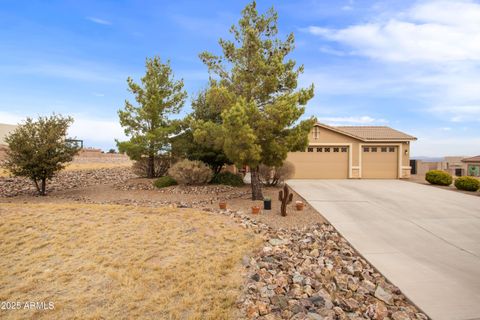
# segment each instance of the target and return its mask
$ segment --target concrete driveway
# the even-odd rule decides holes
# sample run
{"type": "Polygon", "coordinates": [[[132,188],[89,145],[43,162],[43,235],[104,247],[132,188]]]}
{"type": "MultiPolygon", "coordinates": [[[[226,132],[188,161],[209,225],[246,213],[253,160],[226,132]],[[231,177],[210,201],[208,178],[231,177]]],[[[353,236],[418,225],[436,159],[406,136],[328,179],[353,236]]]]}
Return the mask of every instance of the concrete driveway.
{"type": "Polygon", "coordinates": [[[287,183],[315,208],[368,260],[409,298],[433,319],[464,320],[480,319],[480,197],[436,188],[431,186],[396,180],[291,180],[287,183]]]}

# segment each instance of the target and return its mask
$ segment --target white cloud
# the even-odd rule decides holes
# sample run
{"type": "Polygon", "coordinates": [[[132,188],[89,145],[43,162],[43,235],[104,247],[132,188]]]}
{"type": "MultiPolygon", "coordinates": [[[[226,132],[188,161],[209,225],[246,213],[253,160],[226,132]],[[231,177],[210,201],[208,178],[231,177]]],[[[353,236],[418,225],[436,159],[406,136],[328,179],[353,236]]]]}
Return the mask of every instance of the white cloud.
{"type": "Polygon", "coordinates": [[[303,30],[321,38],[320,51],[327,54],[351,56],[355,55],[370,58],[359,63],[346,58],[349,63],[343,66],[327,67],[315,70],[307,69],[303,79],[310,83],[315,82],[317,92],[323,95],[335,95],[360,94],[375,97],[393,97],[414,99],[426,107],[416,111],[429,113],[438,119],[453,122],[469,122],[474,123],[480,121],[480,115],[476,106],[480,106],[480,3],[466,0],[422,0],[401,12],[391,12],[385,9],[364,22],[355,24],[338,29],[326,28],[322,26],[311,26],[303,30]],[[327,42],[336,42],[335,49],[330,51],[323,48],[330,48],[327,42]]]}
{"type": "MultiPolygon", "coordinates": [[[[74,121],[68,132],[69,136],[77,138],[85,141],[85,146],[90,147],[102,147],[104,148],[114,146],[115,144],[114,140],[117,139],[122,140],[126,139],[124,132],[119,123],[118,119],[95,118],[82,114],[73,114],[74,121]]],[[[19,124],[28,116],[19,114],[2,111],[0,111],[0,123],[13,124],[19,124]]],[[[29,117],[35,118],[39,115],[31,115],[30,113],[29,117]]]]}
{"type": "Polygon", "coordinates": [[[452,134],[449,130],[447,132],[450,136],[440,138],[438,136],[424,136],[420,139],[411,145],[411,155],[414,156],[474,156],[480,154],[480,138],[476,137],[464,137],[459,135],[451,136],[452,134]]]}
{"type": "Polygon", "coordinates": [[[429,108],[430,112],[435,113],[439,113],[448,116],[452,122],[463,122],[467,121],[472,122],[480,122],[480,105],[459,105],[457,106],[440,106],[429,108]]]}
{"type": "Polygon", "coordinates": [[[408,62],[441,62],[471,60],[480,61],[480,4],[467,0],[443,1],[430,0],[419,2],[408,10],[382,20],[353,25],[342,29],[332,29],[315,26],[311,26],[306,29],[310,33],[332,41],[338,42],[352,48],[356,54],[387,61],[408,62]]]}
{"type": "Polygon", "coordinates": [[[320,117],[316,119],[320,122],[332,125],[364,125],[371,124],[369,125],[384,123],[388,122],[384,119],[376,119],[369,116],[361,116],[355,117],[352,116],[348,117],[320,117]]]}
{"type": "Polygon", "coordinates": [[[92,22],[103,25],[111,25],[112,23],[110,21],[103,19],[95,17],[86,17],[86,19],[92,22]]]}
{"type": "Polygon", "coordinates": [[[118,139],[122,140],[127,138],[126,137],[123,130],[119,123],[118,119],[111,119],[93,118],[83,115],[76,114],[78,115],[73,115],[74,121],[69,131],[69,135],[74,136],[79,139],[86,140],[93,147],[108,144],[114,145],[114,140],[118,139]]]}
{"type": "Polygon", "coordinates": [[[38,62],[30,62],[25,64],[9,65],[0,65],[0,71],[4,74],[27,75],[35,75],[51,77],[85,81],[108,82],[125,81],[127,76],[119,72],[113,68],[108,69],[104,66],[86,61],[54,62],[46,62],[40,61],[38,62]]]}

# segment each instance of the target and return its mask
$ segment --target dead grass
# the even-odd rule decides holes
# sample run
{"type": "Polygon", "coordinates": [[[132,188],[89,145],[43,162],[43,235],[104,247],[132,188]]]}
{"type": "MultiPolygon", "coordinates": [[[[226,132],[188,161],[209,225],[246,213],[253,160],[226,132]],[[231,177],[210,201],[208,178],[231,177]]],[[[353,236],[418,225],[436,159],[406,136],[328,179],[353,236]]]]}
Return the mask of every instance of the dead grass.
{"type": "Polygon", "coordinates": [[[252,233],[241,228],[229,218],[192,210],[145,208],[129,206],[68,204],[0,204],[0,301],[38,301],[53,302],[56,309],[44,311],[20,310],[11,311],[0,310],[0,318],[13,319],[63,319],[67,318],[88,319],[232,319],[235,303],[243,280],[239,260],[258,246],[261,240],[252,233]]]}

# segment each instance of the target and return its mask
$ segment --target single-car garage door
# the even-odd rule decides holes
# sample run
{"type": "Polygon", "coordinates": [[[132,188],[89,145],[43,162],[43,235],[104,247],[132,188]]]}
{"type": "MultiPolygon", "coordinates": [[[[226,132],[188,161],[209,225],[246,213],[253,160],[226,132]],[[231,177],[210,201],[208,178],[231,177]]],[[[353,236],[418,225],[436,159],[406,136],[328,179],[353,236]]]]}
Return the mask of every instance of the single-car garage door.
{"type": "Polygon", "coordinates": [[[362,178],[379,179],[398,179],[398,146],[362,146],[362,178]]]}
{"type": "Polygon", "coordinates": [[[289,153],[287,160],[295,165],[295,179],[344,179],[348,178],[349,166],[349,148],[345,146],[310,146],[306,152],[295,152],[289,153]]]}

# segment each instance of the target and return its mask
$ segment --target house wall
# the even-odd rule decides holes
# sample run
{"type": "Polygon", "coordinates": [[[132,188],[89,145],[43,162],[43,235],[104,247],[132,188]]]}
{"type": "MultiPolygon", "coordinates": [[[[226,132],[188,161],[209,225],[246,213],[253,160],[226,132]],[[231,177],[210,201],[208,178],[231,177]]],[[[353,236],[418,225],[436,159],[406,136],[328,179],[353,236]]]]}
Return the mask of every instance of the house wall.
{"type": "MultiPolygon", "coordinates": [[[[334,131],[324,127],[318,127],[318,129],[313,129],[309,135],[309,147],[324,146],[348,146],[348,160],[345,159],[345,155],[340,153],[337,156],[338,162],[337,166],[330,164],[328,168],[323,168],[325,170],[341,170],[336,168],[342,165],[347,161],[348,163],[348,178],[362,178],[362,148],[365,146],[395,146],[397,149],[397,171],[396,176],[399,178],[410,178],[410,168],[409,164],[410,156],[410,146],[408,142],[394,142],[390,141],[364,142],[355,138],[334,131]]],[[[296,172],[294,177],[301,178],[306,178],[312,175],[312,169],[316,158],[318,158],[317,163],[321,163],[322,160],[331,161],[330,157],[321,159],[322,156],[313,152],[308,152],[292,152],[288,154],[287,161],[294,163],[296,172]]],[[[339,173],[337,178],[342,178],[344,173],[339,173]]],[[[325,173],[326,178],[333,175],[330,173],[325,173]]],[[[322,170],[322,167],[316,166],[316,170],[322,170]]],[[[383,160],[380,156],[378,162],[383,160]]],[[[378,160],[369,160],[373,162],[378,160]]]]}

